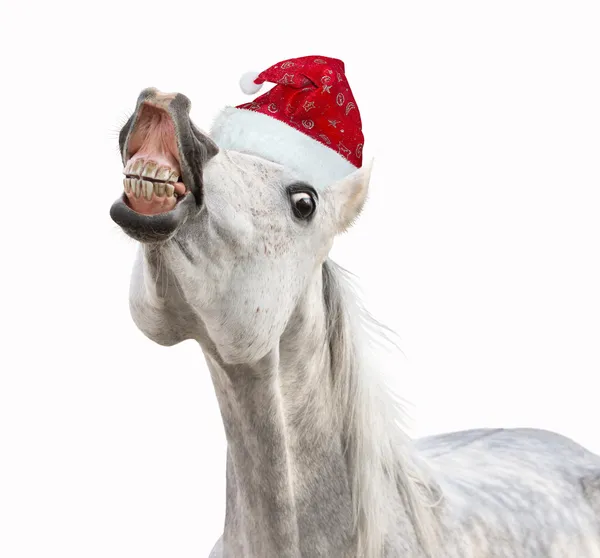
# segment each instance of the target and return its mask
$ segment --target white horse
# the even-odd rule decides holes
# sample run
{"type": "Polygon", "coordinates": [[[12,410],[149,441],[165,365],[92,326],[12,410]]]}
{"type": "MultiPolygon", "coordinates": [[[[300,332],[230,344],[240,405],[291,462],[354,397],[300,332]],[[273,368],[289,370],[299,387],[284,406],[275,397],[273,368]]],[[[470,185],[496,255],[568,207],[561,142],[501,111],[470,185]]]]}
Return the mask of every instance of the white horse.
{"type": "Polygon", "coordinates": [[[168,346],[193,338],[201,345],[214,383],[227,437],[227,502],[224,532],[210,556],[217,558],[501,558],[587,558],[600,556],[600,458],[565,437],[539,430],[472,430],[410,441],[398,425],[399,409],[368,354],[381,329],[358,304],[345,272],[327,258],[335,236],[355,221],[365,201],[369,180],[368,166],[332,184],[308,185],[303,173],[245,153],[219,149],[214,141],[196,129],[189,119],[189,101],[182,95],[166,95],[149,88],[140,95],[135,113],[120,133],[120,146],[126,173],[125,191],[111,209],[112,218],[140,244],[131,282],[130,307],[135,324],[153,341],[168,346]]]}

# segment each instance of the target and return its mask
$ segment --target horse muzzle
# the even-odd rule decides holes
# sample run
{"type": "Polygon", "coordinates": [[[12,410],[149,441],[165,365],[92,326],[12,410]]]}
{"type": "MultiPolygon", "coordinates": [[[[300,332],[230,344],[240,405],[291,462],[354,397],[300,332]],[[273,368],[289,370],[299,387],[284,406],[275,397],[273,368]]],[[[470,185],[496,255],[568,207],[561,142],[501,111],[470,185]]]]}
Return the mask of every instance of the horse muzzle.
{"type": "Polygon", "coordinates": [[[142,242],[162,242],[170,239],[189,217],[201,210],[203,199],[202,170],[207,161],[219,151],[216,144],[194,126],[189,116],[191,104],[187,97],[178,93],[162,93],[152,87],[143,91],[138,98],[135,111],[121,131],[119,137],[120,149],[124,166],[123,193],[114,203],[110,210],[111,217],[130,237],[142,242]]]}

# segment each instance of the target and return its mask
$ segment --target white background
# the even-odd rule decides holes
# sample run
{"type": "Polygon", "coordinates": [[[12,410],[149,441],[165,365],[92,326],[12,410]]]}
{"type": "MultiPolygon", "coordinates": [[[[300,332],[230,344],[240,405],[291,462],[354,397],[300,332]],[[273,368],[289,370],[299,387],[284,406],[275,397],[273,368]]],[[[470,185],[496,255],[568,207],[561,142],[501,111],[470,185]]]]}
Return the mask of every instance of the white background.
{"type": "Polygon", "coordinates": [[[1,8],[2,95],[0,131],[3,182],[2,239],[2,316],[0,396],[0,557],[204,557],[220,534],[224,513],[224,435],[212,387],[199,347],[190,342],[168,349],[156,346],[136,330],[128,315],[127,289],[135,245],[109,220],[108,209],[122,189],[116,135],[143,87],[186,93],[193,101],[193,121],[206,130],[222,106],[248,101],[236,85],[242,72],[261,69],[288,57],[316,54],[342,58],[363,117],[367,157],[376,157],[370,201],[361,221],[334,246],[333,258],[359,275],[370,310],[399,333],[404,355],[398,355],[397,390],[411,402],[412,436],[479,426],[532,426],[560,431],[599,453],[600,297],[600,16],[597,2],[516,1],[494,2],[370,2],[359,4],[267,1],[237,5],[226,2],[42,3],[1,8]]]}

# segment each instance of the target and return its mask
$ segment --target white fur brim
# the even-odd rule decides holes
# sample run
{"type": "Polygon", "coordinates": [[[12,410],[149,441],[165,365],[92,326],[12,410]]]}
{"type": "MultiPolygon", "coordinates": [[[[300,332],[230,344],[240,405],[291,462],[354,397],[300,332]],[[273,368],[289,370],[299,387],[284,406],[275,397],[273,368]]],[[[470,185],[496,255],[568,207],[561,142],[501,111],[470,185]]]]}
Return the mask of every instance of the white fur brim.
{"type": "Polygon", "coordinates": [[[323,188],[355,171],[356,167],[335,151],[305,134],[276,119],[250,110],[227,107],[222,111],[213,124],[210,135],[217,145],[221,148],[255,155],[280,164],[290,169],[301,179],[306,181],[316,188],[323,188]]]}

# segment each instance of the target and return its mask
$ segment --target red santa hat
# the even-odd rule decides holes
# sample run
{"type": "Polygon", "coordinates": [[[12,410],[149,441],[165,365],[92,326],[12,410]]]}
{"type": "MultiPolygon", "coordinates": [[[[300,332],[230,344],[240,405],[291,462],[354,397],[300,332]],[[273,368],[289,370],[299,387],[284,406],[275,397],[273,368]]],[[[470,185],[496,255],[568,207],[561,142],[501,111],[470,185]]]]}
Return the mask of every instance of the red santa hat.
{"type": "Polygon", "coordinates": [[[259,156],[291,168],[302,178],[316,187],[324,187],[346,176],[361,166],[364,141],[360,114],[346,77],[344,63],[340,60],[319,56],[308,56],[283,61],[260,73],[246,73],[239,82],[242,89],[247,94],[257,93],[265,82],[276,83],[274,87],[251,102],[224,109],[213,124],[211,136],[220,147],[259,156]]]}

